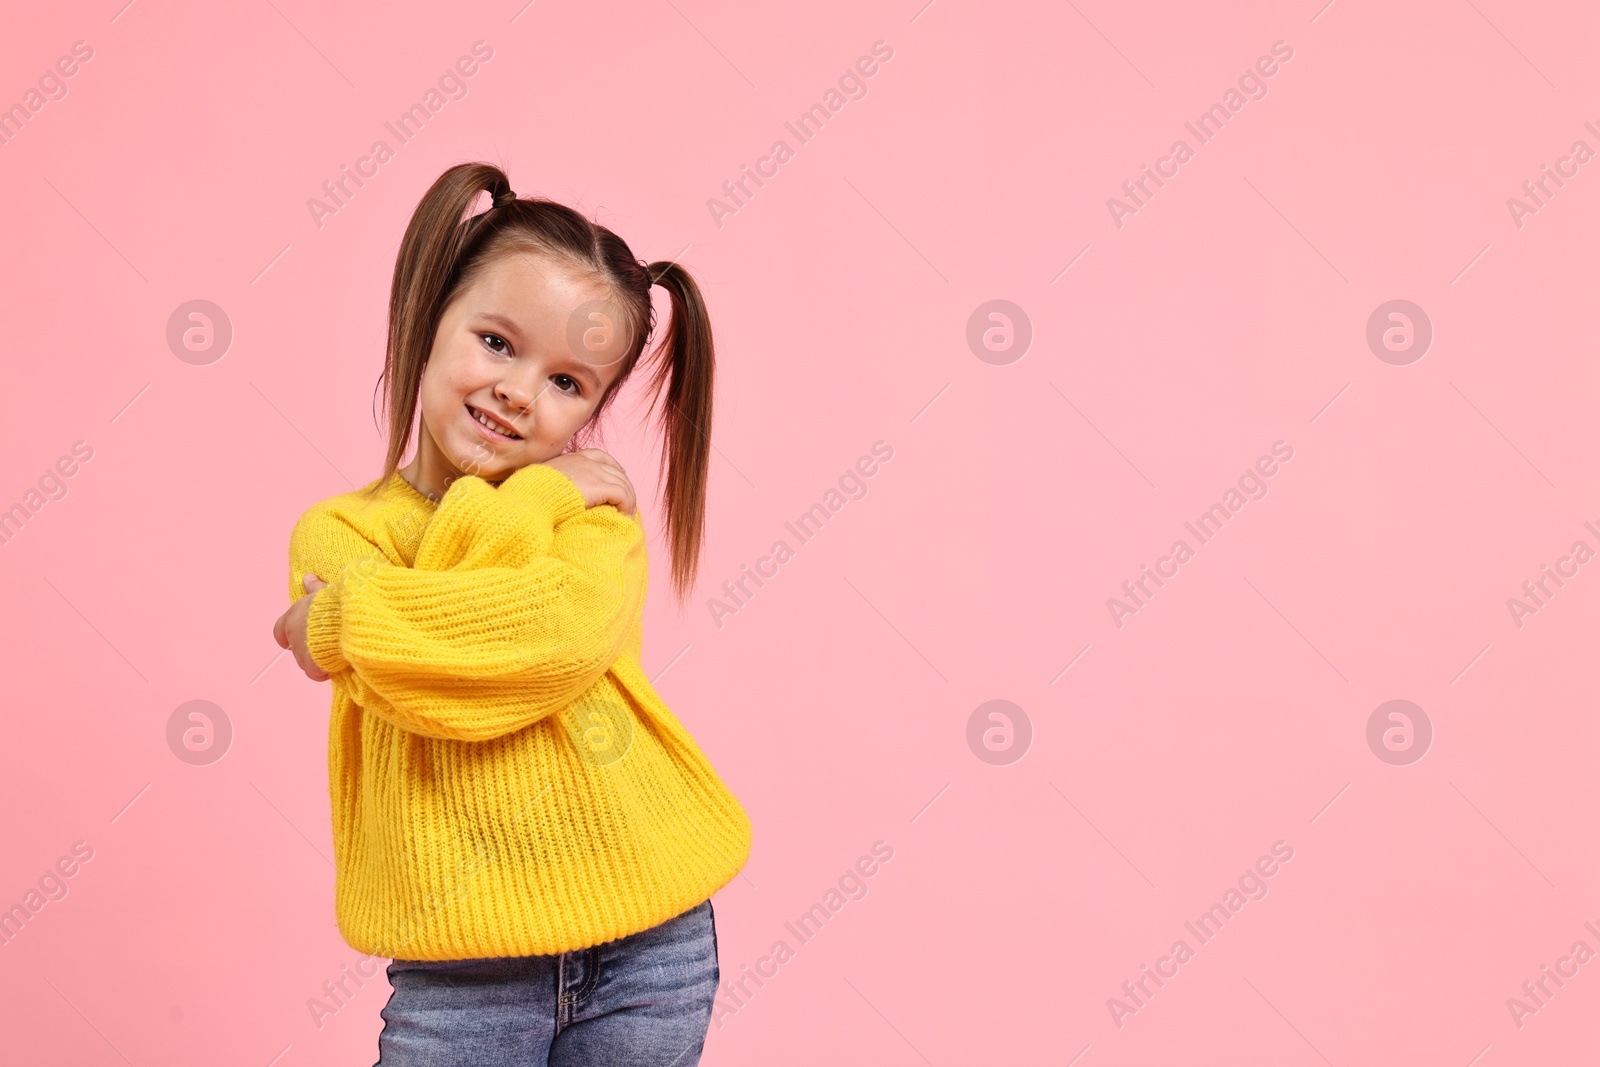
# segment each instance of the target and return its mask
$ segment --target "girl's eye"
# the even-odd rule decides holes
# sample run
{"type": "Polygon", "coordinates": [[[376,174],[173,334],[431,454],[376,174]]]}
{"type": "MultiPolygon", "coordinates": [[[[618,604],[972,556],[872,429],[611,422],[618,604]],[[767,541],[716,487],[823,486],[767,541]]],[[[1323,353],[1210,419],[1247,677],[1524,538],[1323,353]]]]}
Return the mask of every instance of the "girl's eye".
{"type": "Polygon", "coordinates": [[[492,350],[498,354],[504,354],[508,349],[507,342],[501,336],[490,333],[480,334],[480,338],[485,340],[492,350]],[[495,341],[507,348],[494,348],[495,341]]]}
{"type": "Polygon", "coordinates": [[[576,380],[569,376],[564,374],[554,375],[552,379],[563,392],[567,391],[566,387],[560,383],[570,383],[573,387],[573,391],[572,395],[581,395],[581,386],[576,380]]]}

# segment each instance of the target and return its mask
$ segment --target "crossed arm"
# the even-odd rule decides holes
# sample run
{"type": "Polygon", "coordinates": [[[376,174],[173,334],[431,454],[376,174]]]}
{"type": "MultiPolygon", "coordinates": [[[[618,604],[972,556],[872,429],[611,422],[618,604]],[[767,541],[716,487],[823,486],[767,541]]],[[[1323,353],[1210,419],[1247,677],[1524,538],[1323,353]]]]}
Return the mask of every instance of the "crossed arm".
{"type": "Polygon", "coordinates": [[[314,592],[305,619],[305,653],[361,706],[418,735],[461,740],[487,740],[518,730],[567,706],[611,667],[640,616],[646,583],[645,538],[639,520],[608,503],[585,509],[583,495],[561,471],[538,464],[516,471],[497,488],[474,476],[452,482],[429,521],[411,567],[394,564],[338,514],[319,506],[306,513],[290,538],[291,599],[308,595],[301,582],[311,573],[330,582],[314,592]]]}

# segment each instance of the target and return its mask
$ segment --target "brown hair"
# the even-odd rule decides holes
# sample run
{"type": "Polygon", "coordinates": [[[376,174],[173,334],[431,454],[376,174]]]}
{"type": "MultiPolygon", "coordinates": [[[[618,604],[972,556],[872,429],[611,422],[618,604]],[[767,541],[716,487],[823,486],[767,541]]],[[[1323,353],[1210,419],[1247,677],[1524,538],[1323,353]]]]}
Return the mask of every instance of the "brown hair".
{"type": "Polygon", "coordinates": [[[593,271],[611,291],[625,336],[632,339],[615,378],[588,421],[573,436],[574,447],[589,436],[638,361],[655,327],[649,293],[652,283],[666,287],[671,299],[671,327],[657,352],[649,417],[666,387],[666,406],[660,418],[665,442],[660,462],[666,473],[663,506],[672,559],[670,572],[680,601],[694,582],[702,542],[712,409],[714,354],[710,318],[696,283],[682,267],[671,261],[641,262],[618,235],[564,205],[540,197],[516,198],[503,171],[485,162],[452,165],[428,188],[409,221],[396,261],[391,290],[386,358],[379,384],[388,418],[389,443],[383,476],[372,491],[382,487],[398,469],[416,426],[421,376],[441,318],[450,301],[499,255],[528,251],[562,258],[581,270],[593,271]],[[485,190],[492,196],[492,208],[467,218],[468,212],[485,190]]]}

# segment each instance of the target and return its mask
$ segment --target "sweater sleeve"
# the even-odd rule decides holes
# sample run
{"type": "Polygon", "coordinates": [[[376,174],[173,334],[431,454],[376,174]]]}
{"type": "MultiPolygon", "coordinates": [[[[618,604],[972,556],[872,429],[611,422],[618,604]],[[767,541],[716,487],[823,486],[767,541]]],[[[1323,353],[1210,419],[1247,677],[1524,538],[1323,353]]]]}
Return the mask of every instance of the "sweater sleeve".
{"type": "MultiPolygon", "coordinates": [[[[292,531],[289,547],[289,596],[291,604],[308,595],[303,582],[306,575],[314,575],[331,585],[348,568],[369,568],[386,559],[384,551],[347,512],[324,501],[313,506],[304,513],[292,531]]],[[[348,668],[338,650],[337,631],[311,625],[308,629],[308,649],[314,661],[331,675],[348,668]]]]}
{"type": "Polygon", "coordinates": [[[560,471],[538,464],[518,470],[497,488],[474,476],[454,481],[426,527],[411,568],[372,555],[346,567],[315,598],[308,617],[308,643],[314,657],[361,707],[424,736],[472,741],[488,740],[516,731],[566,707],[604,674],[621,652],[642,607],[646,581],[645,540],[640,522],[608,504],[586,509],[578,488],[560,471]]]}

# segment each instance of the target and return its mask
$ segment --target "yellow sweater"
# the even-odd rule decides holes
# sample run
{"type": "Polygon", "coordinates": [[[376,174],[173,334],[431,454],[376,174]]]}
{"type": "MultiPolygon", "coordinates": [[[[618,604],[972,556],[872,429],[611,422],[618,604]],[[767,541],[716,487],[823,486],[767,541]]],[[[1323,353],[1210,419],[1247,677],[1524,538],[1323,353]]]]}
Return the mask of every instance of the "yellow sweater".
{"type": "Polygon", "coordinates": [[[308,650],[332,681],[329,762],[338,926],[349,945],[376,957],[433,960],[559,953],[602,943],[652,927],[698,904],[738,874],[751,848],[749,818],[650,683],[640,663],[647,552],[641,522],[608,504],[587,508],[575,483],[554,468],[535,463],[493,485],[477,477],[459,477],[436,504],[395,473],[370,504],[353,491],[315,504],[296,522],[289,549],[291,602],[304,595],[303,576],[311,572],[331,584],[317,592],[308,616],[308,650]]]}

